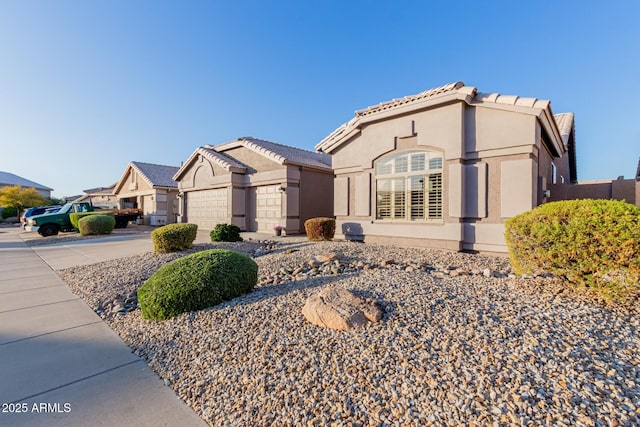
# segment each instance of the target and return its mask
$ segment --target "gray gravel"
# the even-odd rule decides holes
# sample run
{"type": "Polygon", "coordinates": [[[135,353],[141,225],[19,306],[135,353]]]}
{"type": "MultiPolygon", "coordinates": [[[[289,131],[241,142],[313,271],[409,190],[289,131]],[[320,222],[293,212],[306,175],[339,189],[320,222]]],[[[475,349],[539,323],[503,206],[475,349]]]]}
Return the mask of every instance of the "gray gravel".
{"type": "Polygon", "coordinates": [[[211,425],[510,425],[640,425],[640,318],[637,301],[612,306],[585,291],[568,290],[559,280],[549,277],[515,278],[506,258],[414,249],[406,249],[341,242],[278,244],[252,242],[248,243],[195,245],[194,251],[215,247],[233,248],[248,254],[259,253],[260,283],[252,293],[204,311],[189,313],[161,323],[141,319],[134,291],[162,264],[185,254],[146,254],[121,260],[63,270],[59,275],[128,343],[180,397],[211,425]],[[307,297],[326,286],[343,286],[364,297],[379,299],[387,312],[382,321],[353,332],[332,331],[308,324],[300,311],[307,297]],[[329,252],[338,253],[339,263],[310,265],[312,256],[329,252]]]}

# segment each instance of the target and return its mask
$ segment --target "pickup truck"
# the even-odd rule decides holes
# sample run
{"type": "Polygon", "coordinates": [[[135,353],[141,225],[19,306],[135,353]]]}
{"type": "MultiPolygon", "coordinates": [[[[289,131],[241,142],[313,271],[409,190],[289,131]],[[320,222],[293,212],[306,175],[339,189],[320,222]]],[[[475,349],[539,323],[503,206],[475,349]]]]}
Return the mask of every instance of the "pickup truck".
{"type": "MultiPolygon", "coordinates": [[[[81,212],[92,212],[97,211],[90,203],[84,202],[73,202],[65,204],[59,211],[30,217],[25,228],[26,231],[36,231],[43,236],[49,236],[56,235],[61,231],[76,231],[70,220],[70,214],[81,212]]],[[[116,221],[116,228],[126,228],[129,221],[136,221],[140,216],[139,210],[131,209],[129,210],[99,210],[98,212],[108,215],[113,215],[116,221]]]]}

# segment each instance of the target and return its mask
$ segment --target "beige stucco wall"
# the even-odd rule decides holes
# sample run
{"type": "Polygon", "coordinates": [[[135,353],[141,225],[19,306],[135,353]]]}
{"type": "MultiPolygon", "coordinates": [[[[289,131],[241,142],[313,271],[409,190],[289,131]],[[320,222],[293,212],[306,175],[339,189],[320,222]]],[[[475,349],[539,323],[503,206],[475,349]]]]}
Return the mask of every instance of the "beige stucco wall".
{"type": "Polygon", "coordinates": [[[620,179],[616,180],[585,181],[574,184],[558,184],[549,186],[551,194],[550,201],[554,201],[576,199],[604,199],[625,200],[626,202],[640,206],[640,182],[633,179],[620,179]]]}
{"type": "Polygon", "coordinates": [[[330,171],[326,172],[322,172],[310,170],[304,170],[301,172],[300,187],[300,199],[299,203],[300,207],[300,225],[299,232],[304,233],[304,221],[310,218],[317,217],[333,217],[333,173],[330,171]]]}
{"type": "Polygon", "coordinates": [[[225,154],[233,158],[250,167],[249,173],[273,170],[282,168],[282,165],[267,157],[245,147],[237,147],[224,151],[225,154]]]}
{"type": "Polygon", "coordinates": [[[334,183],[334,208],[337,221],[337,236],[370,241],[377,240],[413,246],[428,246],[459,250],[505,251],[504,220],[534,207],[538,204],[538,188],[549,179],[551,172],[551,157],[542,144],[540,126],[535,115],[478,106],[458,102],[367,125],[349,141],[331,153],[336,177],[334,183]],[[375,218],[375,173],[373,168],[375,160],[392,152],[421,148],[442,152],[444,156],[443,173],[443,219],[441,223],[379,220],[375,218]],[[367,196],[369,207],[363,200],[363,195],[367,196]],[[547,156],[539,161],[540,152],[547,156]]]}

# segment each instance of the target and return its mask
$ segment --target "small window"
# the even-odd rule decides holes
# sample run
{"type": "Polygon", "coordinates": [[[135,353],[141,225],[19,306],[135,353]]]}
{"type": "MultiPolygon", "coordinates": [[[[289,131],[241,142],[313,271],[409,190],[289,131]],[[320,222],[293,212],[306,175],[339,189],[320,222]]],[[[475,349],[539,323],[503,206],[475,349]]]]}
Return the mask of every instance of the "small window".
{"type": "Polygon", "coordinates": [[[432,170],[442,169],[442,157],[437,157],[435,158],[431,158],[429,162],[429,169],[432,170]]]}
{"type": "Polygon", "coordinates": [[[425,156],[424,152],[419,154],[413,154],[411,157],[411,170],[412,172],[417,171],[424,171],[425,169],[425,156]]]}

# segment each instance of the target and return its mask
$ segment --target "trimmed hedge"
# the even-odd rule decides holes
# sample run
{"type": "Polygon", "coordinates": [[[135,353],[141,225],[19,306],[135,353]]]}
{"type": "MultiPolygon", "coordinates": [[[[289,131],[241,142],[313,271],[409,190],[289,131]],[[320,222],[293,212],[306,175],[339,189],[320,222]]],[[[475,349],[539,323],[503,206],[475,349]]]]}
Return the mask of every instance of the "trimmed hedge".
{"type": "Polygon", "coordinates": [[[115,226],[115,219],[113,216],[105,215],[91,215],[80,219],[78,223],[79,231],[82,236],[91,235],[95,235],[110,234],[113,230],[115,226]]]}
{"type": "Polygon", "coordinates": [[[13,218],[11,217],[18,216],[18,209],[12,206],[8,206],[2,209],[2,219],[13,218]]]}
{"type": "Polygon", "coordinates": [[[192,254],[178,259],[164,265],[144,283],[138,291],[138,297],[143,318],[153,320],[164,320],[186,312],[204,309],[249,292],[253,289],[257,282],[258,272],[258,266],[252,259],[242,254],[227,250],[213,249],[192,254]]]}
{"type": "Polygon", "coordinates": [[[241,229],[237,226],[232,224],[217,224],[214,228],[210,233],[210,237],[212,242],[237,242],[243,240],[240,234],[241,229]]]}
{"type": "Polygon", "coordinates": [[[510,219],[505,223],[505,234],[512,265],[517,273],[524,274],[539,269],[552,273],[574,285],[592,288],[608,299],[624,298],[628,293],[640,291],[640,207],[620,201],[583,199],[548,203],[510,219]]]}
{"type": "Polygon", "coordinates": [[[164,253],[175,252],[191,248],[192,244],[196,237],[197,233],[197,224],[180,223],[178,224],[171,224],[163,226],[152,231],[151,235],[154,246],[154,251],[158,253],[164,253]]]}
{"type": "Polygon", "coordinates": [[[108,215],[104,212],[97,212],[93,211],[95,212],[78,212],[69,214],[69,218],[72,225],[75,229],[79,230],[79,220],[82,218],[93,215],[108,215]]]}
{"type": "Polygon", "coordinates": [[[2,208],[2,214],[1,212],[2,219],[5,219],[18,216],[18,212],[17,208],[10,206],[2,208]]]}
{"type": "Polygon", "coordinates": [[[323,217],[316,218],[312,218],[305,221],[304,225],[306,234],[309,240],[313,241],[332,240],[335,234],[335,219],[331,218],[323,217]]]}

